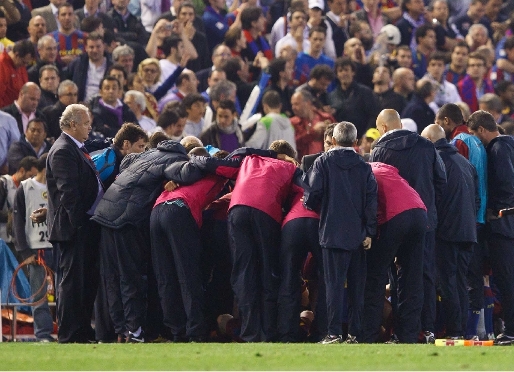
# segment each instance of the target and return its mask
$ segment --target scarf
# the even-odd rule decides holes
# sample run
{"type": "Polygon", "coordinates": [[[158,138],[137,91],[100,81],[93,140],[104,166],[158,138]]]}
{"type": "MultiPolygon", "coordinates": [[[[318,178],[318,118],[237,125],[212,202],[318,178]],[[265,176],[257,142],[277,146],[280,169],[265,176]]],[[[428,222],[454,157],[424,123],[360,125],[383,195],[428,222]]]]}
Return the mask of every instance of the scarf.
{"type": "Polygon", "coordinates": [[[111,107],[106,105],[103,100],[103,99],[100,98],[99,103],[106,109],[110,112],[115,115],[118,120],[118,125],[120,128],[123,123],[123,105],[120,105],[115,108],[115,109],[111,107]]]}
{"type": "MultiPolygon", "coordinates": [[[[260,50],[256,42],[251,35],[251,33],[247,30],[243,30],[247,43],[247,47],[251,50],[255,57],[260,50]]],[[[267,59],[271,61],[273,57],[270,47],[266,40],[261,36],[259,36],[259,41],[262,48],[263,48],[262,51],[264,55],[267,59]]]]}
{"type": "Polygon", "coordinates": [[[224,134],[233,134],[235,133],[238,139],[239,143],[244,144],[244,140],[243,135],[238,123],[237,119],[234,119],[232,123],[229,127],[223,128],[216,123],[216,125],[219,131],[224,134]]]}
{"type": "Polygon", "coordinates": [[[409,22],[413,28],[412,31],[412,35],[410,43],[410,49],[415,50],[417,46],[415,35],[416,29],[424,24],[425,24],[425,20],[422,14],[417,21],[415,20],[406,12],[403,13],[403,18],[409,22]]]}

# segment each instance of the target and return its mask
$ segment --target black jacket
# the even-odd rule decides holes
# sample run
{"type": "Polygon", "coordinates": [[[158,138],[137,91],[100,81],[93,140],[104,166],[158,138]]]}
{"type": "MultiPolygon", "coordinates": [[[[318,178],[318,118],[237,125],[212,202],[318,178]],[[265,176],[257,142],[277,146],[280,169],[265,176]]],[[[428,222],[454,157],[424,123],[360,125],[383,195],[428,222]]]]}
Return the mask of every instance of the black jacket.
{"type": "MultiPolygon", "coordinates": [[[[111,17],[110,18],[107,14],[100,12],[99,12],[94,16],[102,20],[102,24],[104,29],[108,29],[112,31],[114,31],[114,23],[111,17]]],[[[74,11],[79,23],[80,24],[85,17],[84,10],[83,6],[81,8],[74,11]]]]}
{"type": "Polygon", "coordinates": [[[114,137],[123,123],[128,122],[133,123],[137,125],[138,123],[136,116],[125,103],[123,103],[122,114],[122,123],[120,124],[116,115],[107,109],[106,107],[99,103],[100,97],[95,97],[91,103],[91,111],[93,118],[93,122],[92,124],[93,130],[102,134],[106,137],[114,137]]]}
{"type": "MultiPolygon", "coordinates": [[[[488,163],[488,207],[495,215],[501,209],[514,207],[514,138],[506,135],[501,135],[491,141],[486,148],[488,163]]],[[[514,214],[495,220],[488,221],[489,231],[493,234],[497,234],[512,239],[514,238],[514,214]]]]}
{"type": "MultiPolygon", "coordinates": [[[[5,107],[1,109],[3,111],[9,114],[14,117],[18,125],[18,128],[20,132],[20,136],[25,134],[24,133],[22,117],[17,108],[14,102],[12,104],[5,107]]],[[[35,113],[35,118],[40,118],[46,121],[45,115],[38,109],[37,109],[35,113]]]]}
{"type": "Polygon", "coordinates": [[[35,65],[31,66],[28,70],[28,75],[29,81],[33,82],[39,85],[39,72],[40,68],[46,65],[50,64],[56,66],[59,71],[60,82],[61,81],[65,80],[65,75],[64,71],[65,67],[66,67],[64,63],[57,61],[55,63],[51,63],[43,61],[39,59],[38,59],[35,65]]]}
{"type": "Polygon", "coordinates": [[[198,80],[198,86],[197,88],[198,92],[203,92],[209,87],[208,84],[208,79],[209,75],[212,70],[212,67],[209,67],[196,72],[196,76],[198,80]]]}
{"type": "Polygon", "coordinates": [[[62,132],[59,125],[59,121],[62,114],[66,106],[59,101],[52,106],[45,107],[42,111],[46,119],[47,127],[48,131],[46,136],[48,137],[58,138],[62,132]]]}
{"type": "Polygon", "coordinates": [[[438,215],[438,225],[436,236],[440,239],[452,242],[471,242],[475,243],[477,241],[476,228],[476,213],[480,206],[480,199],[478,191],[478,177],[475,169],[468,160],[458,153],[457,148],[449,143],[444,138],[434,143],[434,144],[445,166],[447,180],[447,184],[441,198],[438,203],[437,207],[438,215]]]}
{"type": "MultiPolygon", "coordinates": [[[[158,196],[163,189],[163,182],[178,173],[168,170],[172,164],[179,161],[185,162],[189,160],[185,148],[176,141],[162,141],[157,148],[143,153],[127,155],[122,162],[119,175],[106,192],[99,204],[92,219],[107,227],[117,229],[129,224],[138,227],[148,223],[153,206],[158,196]]],[[[182,174],[185,178],[172,180],[182,184],[190,184],[199,179],[198,174],[182,174]]]]}
{"type": "Polygon", "coordinates": [[[431,142],[415,133],[401,129],[389,132],[380,138],[377,142],[374,149],[371,154],[370,162],[382,162],[394,166],[399,170],[399,174],[417,191],[427,208],[428,221],[429,225],[427,231],[434,231],[437,226],[437,221],[436,200],[440,200],[446,185],[446,177],[444,165],[434,146],[431,142]]]}
{"type": "Polygon", "coordinates": [[[67,134],[62,133],[52,146],[48,155],[46,172],[48,193],[48,205],[47,222],[50,242],[71,241],[76,233],[77,229],[84,225],[91,218],[87,213],[93,205],[98,195],[98,181],[94,167],[84,154],[67,134]]]}
{"type": "Polygon", "coordinates": [[[371,89],[363,85],[353,81],[347,90],[342,89],[340,84],[337,84],[336,89],[329,94],[329,100],[330,104],[336,111],[334,117],[339,122],[344,121],[348,121],[354,124],[357,129],[359,138],[364,134],[367,129],[375,126],[376,117],[379,113],[379,104],[371,89]]]}
{"type": "Polygon", "coordinates": [[[407,104],[406,98],[397,93],[392,89],[390,89],[382,93],[378,93],[374,92],[374,93],[378,99],[379,104],[381,110],[386,109],[395,109],[398,113],[402,113],[405,108],[407,104]]]}
{"type": "Polygon", "coordinates": [[[304,204],[307,208],[320,211],[319,240],[321,247],[348,250],[355,250],[359,248],[366,237],[372,237],[376,235],[377,221],[377,184],[370,166],[353,150],[344,148],[335,148],[317,158],[309,172],[305,174],[302,180],[305,185],[304,204]]]}
{"type": "MultiPolygon", "coordinates": [[[[71,80],[77,85],[78,89],[78,102],[83,102],[85,98],[87,78],[87,74],[89,65],[89,58],[86,52],[80,55],[80,56],[70,63],[67,70],[67,79],[71,80]]],[[[106,72],[112,64],[110,56],[106,54],[106,72]]]]}
{"type": "MultiPolygon", "coordinates": [[[[38,157],[30,143],[26,139],[23,134],[19,141],[13,143],[10,147],[8,152],[8,156],[9,174],[14,174],[18,169],[20,161],[25,157],[29,156],[38,157]]],[[[51,145],[45,140],[46,147],[41,155],[49,152],[51,145]]]]}
{"type": "Polygon", "coordinates": [[[323,152],[318,153],[309,155],[307,155],[303,156],[301,160],[300,169],[305,172],[307,172],[312,166],[317,158],[323,154],[323,152]]]}
{"type": "Polygon", "coordinates": [[[399,30],[401,36],[400,45],[406,45],[410,47],[411,39],[413,35],[413,33],[414,27],[409,23],[411,22],[407,21],[403,16],[397,21],[396,26],[399,30]]]}
{"type": "Polygon", "coordinates": [[[129,13],[127,20],[125,21],[121,15],[116,11],[113,8],[106,13],[113,21],[114,28],[116,34],[120,36],[127,41],[136,41],[144,45],[148,42],[149,36],[148,32],[146,31],[139,18],[129,13]]]}
{"type": "Polygon", "coordinates": [[[199,71],[206,68],[209,68],[212,64],[210,53],[208,47],[208,42],[205,34],[198,31],[196,31],[191,41],[195,48],[198,54],[198,58],[191,60],[187,63],[187,68],[195,72],[199,71]]]}
{"type": "Polygon", "coordinates": [[[52,106],[56,103],[58,102],[58,96],[50,91],[41,89],[41,95],[40,100],[38,105],[38,109],[42,110],[47,107],[52,106]]]}
{"type": "Polygon", "coordinates": [[[340,27],[329,17],[328,16],[324,18],[329,22],[329,23],[332,28],[332,39],[333,39],[337,57],[341,57],[343,55],[345,42],[349,39],[348,31],[340,27]]]}
{"type": "Polygon", "coordinates": [[[425,127],[435,122],[435,113],[425,101],[416,94],[414,94],[401,114],[401,118],[408,118],[413,119],[417,126],[418,133],[421,133],[425,127]]]}

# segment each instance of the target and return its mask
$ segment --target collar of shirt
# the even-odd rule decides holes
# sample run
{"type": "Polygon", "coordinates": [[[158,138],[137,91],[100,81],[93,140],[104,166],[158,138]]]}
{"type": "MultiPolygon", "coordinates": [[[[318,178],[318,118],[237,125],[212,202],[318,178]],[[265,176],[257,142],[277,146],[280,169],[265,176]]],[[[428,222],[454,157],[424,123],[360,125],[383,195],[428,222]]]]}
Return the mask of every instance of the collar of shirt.
{"type": "Polygon", "coordinates": [[[78,148],[82,148],[84,145],[84,144],[73,137],[67,133],[63,131],[64,134],[68,136],[68,137],[72,139],[72,141],[76,144],[78,148]]]}
{"type": "Polygon", "coordinates": [[[339,24],[341,17],[335,14],[334,12],[330,11],[325,15],[329,18],[333,21],[335,22],[333,23],[339,24]]]}
{"type": "Polygon", "coordinates": [[[50,8],[51,6],[52,14],[55,15],[53,16],[57,18],[58,14],[58,9],[54,4],[50,3],[50,8]]]}
{"type": "Polygon", "coordinates": [[[116,104],[116,106],[112,106],[104,102],[103,101],[103,105],[112,109],[115,110],[121,106],[123,105],[121,101],[122,100],[117,99],[116,104]]]}
{"type": "Polygon", "coordinates": [[[33,115],[36,113],[32,112],[28,115],[22,111],[20,106],[18,105],[17,101],[14,101],[14,103],[17,109],[20,114],[20,115],[25,116],[31,118],[31,116],[35,116],[33,115]]]}
{"type": "MultiPolygon", "coordinates": [[[[84,5],[84,9],[83,7],[85,17],[87,17],[91,15],[87,10],[85,6],[84,5]]],[[[95,16],[99,14],[99,9],[97,9],[96,13],[92,15],[96,15],[95,16]]]]}
{"type": "Polygon", "coordinates": [[[126,15],[123,15],[115,9],[113,9],[114,11],[115,12],[121,17],[124,22],[126,22],[130,15],[130,12],[127,10],[125,14],[126,15]]]}
{"type": "Polygon", "coordinates": [[[105,69],[106,67],[106,59],[104,56],[104,60],[102,64],[103,65],[98,66],[91,62],[91,60],[87,61],[89,62],[89,69],[98,70],[105,69]]]}
{"type": "Polygon", "coordinates": [[[352,147],[336,146],[328,150],[329,152],[335,150],[350,150],[354,152],[356,152],[354,148],[352,147]]]}

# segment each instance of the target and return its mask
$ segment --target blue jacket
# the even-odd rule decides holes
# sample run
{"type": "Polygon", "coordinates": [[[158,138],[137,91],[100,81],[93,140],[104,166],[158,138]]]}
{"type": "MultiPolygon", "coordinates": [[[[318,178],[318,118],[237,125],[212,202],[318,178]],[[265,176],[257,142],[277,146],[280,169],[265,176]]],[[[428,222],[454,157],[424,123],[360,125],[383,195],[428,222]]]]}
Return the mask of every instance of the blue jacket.
{"type": "Polygon", "coordinates": [[[372,237],[376,234],[377,222],[377,184],[370,166],[353,149],[343,148],[336,148],[323,154],[316,159],[311,169],[303,176],[304,188],[304,205],[309,208],[320,212],[319,240],[321,247],[348,250],[357,250],[366,237],[372,237]]]}
{"type": "Polygon", "coordinates": [[[468,147],[468,161],[474,166],[478,176],[478,187],[480,198],[480,208],[477,213],[477,223],[485,224],[486,220],[487,198],[487,156],[486,151],[483,145],[477,137],[466,133],[460,133],[451,141],[451,145],[455,145],[456,141],[459,140],[463,141],[468,147]]]}
{"type": "MultiPolygon", "coordinates": [[[[488,207],[496,214],[500,209],[509,208],[514,206],[514,138],[510,136],[500,135],[491,141],[488,145],[486,149],[488,157],[488,207]]],[[[501,235],[510,239],[514,238],[514,215],[510,215],[496,220],[489,221],[489,233],[501,235]]]]}
{"type": "Polygon", "coordinates": [[[476,212],[480,206],[480,199],[478,191],[478,179],[476,171],[472,164],[464,157],[460,154],[455,146],[448,144],[445,138],[438,141],[434,144],[445,166],[447,181],[447,185],[443,194],[437,205],[438,215],[438,225],[436,236],[444,241],[457,242],[471,242],[475,243],[477,240],[476,227],[476,212]]]}
{"type": "Polygon", "coordinates": [[[409,118],[415,121],[417,127],[418,133],[421,133],[425,127],[435,122],[435,114],[428,104],[416,94],[414,94],[401,114],[401,118],[409,118]]]}
{"type": "Polygon", "coordinates": [[[437,226],[437,222],[436,199],[440,199],[444,191],[446,184],[446,177],[444,165],[434,146],[431,142],[415,133],[401,129],[389,132],[380,138],[377,142],[374,149],[371,154],[370,162],[382,162],[394,166],[398,169],[400,174],[419,194],[427,208],[428,221],[429,225],[427,231],[434,231],[437,226]]]}

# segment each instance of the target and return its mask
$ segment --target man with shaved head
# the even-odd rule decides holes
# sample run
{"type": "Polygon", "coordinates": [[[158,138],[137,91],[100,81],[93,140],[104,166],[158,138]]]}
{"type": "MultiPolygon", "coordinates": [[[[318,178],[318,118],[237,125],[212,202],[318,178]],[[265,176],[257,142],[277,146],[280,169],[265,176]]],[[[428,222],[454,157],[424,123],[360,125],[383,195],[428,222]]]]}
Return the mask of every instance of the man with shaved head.
{"type": "Polygon", "coordinates": [[[437,226],[437,215],[435,201],[440,198],[446,185],[446,178],[444,165],[433,144],[417,134],[402,128],[400,117],[396,110],[386,109],[379,114],[376,121],[376,126],[382,136],[377,142],[371,156],[370,161],[386,163],[395,167],[399,170],[399,174],[417,191],[427,208],[428,220],[428,227],[425,236],[425,244],[423,265],[423,282],[424,302],[421,321],[426,343],[435,343],[434,331],[436,296],[435,277],[436,273],[435,260],[435,230],[437,226]]]}
{"type": "Polygon", "coordinates": [[[433,142],[446,167],[447,187],[438,202],[438,227],[436,235],[436,262],[440,287],[447,338],[457,339],[465,336],[468,308],[467,275],[468,267],[472,254],[473,247],[477,242],[476,215],[480,205],[480,199],[478,189],[478,177],[475,169],[468,160],[458,153],[457,148],[447,142],[445,130],[436,124],[431,124],[424,129],[421,136],[433,142]]]}

